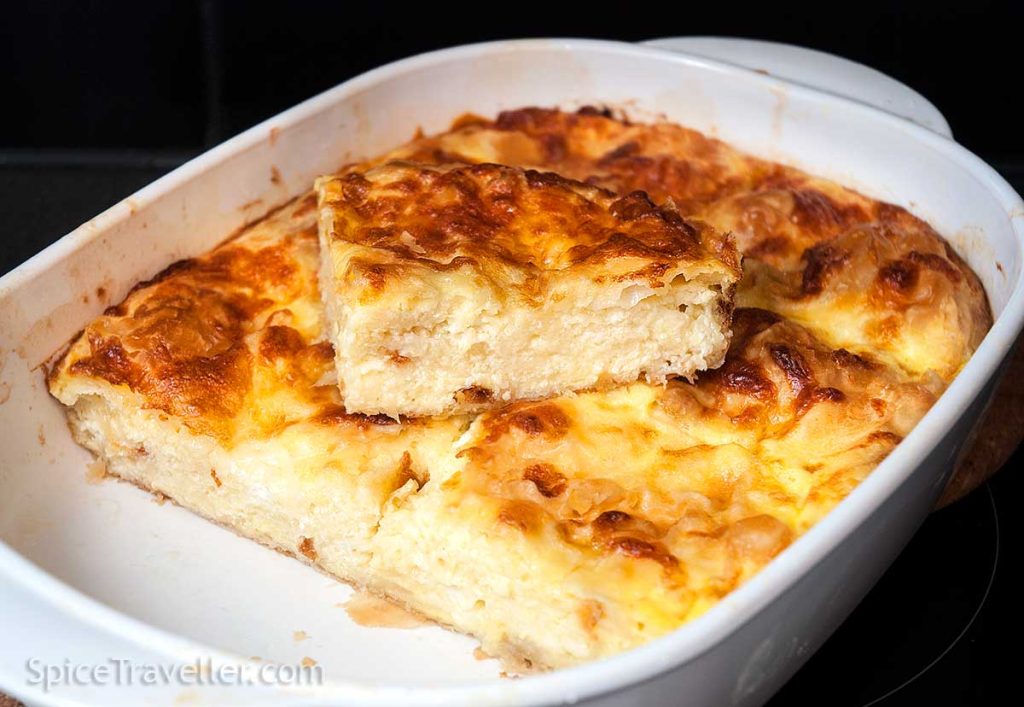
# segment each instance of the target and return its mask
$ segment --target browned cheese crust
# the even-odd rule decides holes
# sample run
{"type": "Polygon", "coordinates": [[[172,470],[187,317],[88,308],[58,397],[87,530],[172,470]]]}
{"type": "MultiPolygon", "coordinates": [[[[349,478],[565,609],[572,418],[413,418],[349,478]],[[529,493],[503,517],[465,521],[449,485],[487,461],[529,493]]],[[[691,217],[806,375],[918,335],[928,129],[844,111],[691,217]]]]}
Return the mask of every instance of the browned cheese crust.
{"type": "Polygon", "coordinates": [[[823,341],[881,359],[915,376],[934,372],[948,383],[977,346],[993,321],[980,280],[930,226],[900,207],[867,198],[853,191],[786,166],[747,156],[722,142],[670,123],[632,124],[587,107],[576,113],[536,108],[504,112],[493,121],[467,116],[450,132],[416,140],[385,157],[431,162],[496,162],[552,171],[624,194],[641,189],[656,203],[672,202],[685,217],[697,217],[734,236],[744,260],[744,278],[736,304],[769,309],[810,327],[823,341]]]}
{"type": "Polygon", "coordinates": [[[331,386],[314,384],[331,368],[333,357],[330,345],[318,340],[321,314],[308,304],[316,295],[316,245],[315,200],[309,196],[285,208],[287,229],[274,228],[261,235],[260,227],[204,256],[175,263],[149,281],[139,283],[125,300],[92,323],[51,371],[51,383],[62,376],[92,377],[129,389],[143,398],[146,407],[178,418],[195,433],[210,434],[230,443],[240,437],[266,436],[295,420],[293,415],[275,415],[271,399],[264,399],[262,415],[247,414],[248,401],[272,378],[278,383],[290,383],[288,395],[302,417],[330,424],[363,420],[338,417],[339,397],[331,386]]]}
{"type": "Polygon", "coordinates": [[[348,246],[366,246],[348,262],[348,277],[364,280],[363,297],[374,297],[392,284],[402,287],[409,264],[444,271],[469,266],[501,292],[530,303],[543,291],[546,273],[578,270],[596,282],[639,280],[660,288],[665,273],[689,266],[739,273],[739,258],[733,245],[701,221],[683,218],[674,208],[656,207],[642,191],[619,196],[610,191],[567,179],[551,172],[523,171],[496,164],[426,168],[412,163],[395,162],[364,172],[351,172],[323,183],[321,206],[334,216],[329,226],[330,239],[348,246]]]}
{"type": "MultiPolygon", "coordinates": [[[[428,434],[432,426],[446,431],[441,436],[454,435],[460,421],[432,425],[428,420],[402,420],[346,412],[335,382],[333,348],[324,338],[323,310],[319,300],[316,274],[318,258],[315,197],[309,193],[283,207],[204,256],[175,263],[150,280],[138,284],[122,303],[110,308],[81,333],[49,372],[50,390],[58,395],[84,396],[95,392],[91,389],[68,391],[70,385],[99,383],[99,392],[114,391],[126,402],[199,436],[213,438],[221,448],[230,450],[241,445],[283,439],[328,437],[341,445],[341,452],[365,454],[364,441],[383,458],[395,452],[396,464],[384,486],[401,485],[409,478],[408,462],[403,463],[403,438],[412,430],[428,434]]],[[[333,444],[320,455],[325,458],[338,451],[333,444]]]]}

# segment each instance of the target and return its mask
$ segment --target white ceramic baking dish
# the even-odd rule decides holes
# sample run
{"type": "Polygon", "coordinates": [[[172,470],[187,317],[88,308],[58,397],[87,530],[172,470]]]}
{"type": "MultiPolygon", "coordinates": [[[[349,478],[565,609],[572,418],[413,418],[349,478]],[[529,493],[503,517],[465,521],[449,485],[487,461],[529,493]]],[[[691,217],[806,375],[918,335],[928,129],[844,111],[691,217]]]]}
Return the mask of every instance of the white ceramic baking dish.
{"type": "Polygon", "coordinates": [[[491,704],[759,704],[775,691],[833,631],[894,558],[931,508],[987,399],[1024,316],[1022,229],[1024,203],[992,169],[946,137],[868,105],[728,64],[662,49],[599,41],[529,40],[462,47],[416,57],[366,73],[217,147],[101,214],[0,280],[0,681],[1,689],[38,704],[350,704],[468,705],[491,704]],[[838,180],[872,196],[901,204],[933,223],[981,275],[996,315],[995,325],[974,357],[912,434],[841,505],[754,578],[698,620],[661,640],[603,662],[517,680],[498,679],[498,665],[472,659],[472,640],[431,627],[409,631],[358,627],[338,607],[350,590],[315,572],[121,483],[86,484],[87,455],[70,440],[60,407],[47,396],[40,365],[79,329],[137,282],[177,259],[205,251],[243,223],[308,187],[314,177],[356,157],[379,153],[409,138],[417,128],[437,132],[466,110],[486,115],[524,105],[575,107],[598,103],[622,107],[638,118],[662,116],[724,138],[741,148],[838,180]],[[44,691],[26,665],[93,665],[112,660],[163,666],[209,657],[218,666],[253,657],[292,664],[309,655],[325,668],[326,682],[318,687],[200,687],[178,683],[113,687],[77,679],[44,691]]]}

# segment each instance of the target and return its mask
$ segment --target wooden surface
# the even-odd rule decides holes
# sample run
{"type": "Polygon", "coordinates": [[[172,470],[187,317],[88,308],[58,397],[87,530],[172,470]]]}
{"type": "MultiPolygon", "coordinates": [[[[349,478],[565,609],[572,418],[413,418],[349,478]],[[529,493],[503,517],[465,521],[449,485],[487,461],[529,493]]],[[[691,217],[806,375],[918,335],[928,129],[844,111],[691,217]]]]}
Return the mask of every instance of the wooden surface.
{"type": "MultiPolygon", "coordinates": [[[[1024,438],[1024,338],[1024,334],[1016,343],[1007,367],[990,406],[977,429],[977,435],[937,505],[940,508],[961,498],[981,484],[1002,468],[1024,438]]],[[[1003,473],[1013,473],[1008,469],[1003,473]]]]}

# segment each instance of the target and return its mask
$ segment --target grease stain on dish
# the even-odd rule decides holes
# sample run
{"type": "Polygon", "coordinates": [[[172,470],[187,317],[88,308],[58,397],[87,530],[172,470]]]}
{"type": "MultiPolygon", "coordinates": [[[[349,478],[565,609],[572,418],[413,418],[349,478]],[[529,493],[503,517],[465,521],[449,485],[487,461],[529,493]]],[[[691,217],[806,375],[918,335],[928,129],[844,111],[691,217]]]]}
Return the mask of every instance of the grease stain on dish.
{"type": "Polygon", "coordinates": [[[95,485],[100,483],[107,477],[108,473],[106,464],[102,460],[96,459],[87,464],[86,471],[86,482],[91,485],[95,485]]]}
{"type": "MultiPolygon", "coordinates": [[[[0,405],[4,404],[9,400],[11,393],[11,386],[7,381],[0,380],[0,405]]],[[[0,374],[2,374],[6,366],[7,360],[7,355],[0,355],[0,374]]]]}
{"type": "Polygon", "coordinates": [[[775,103],[772,110],[771,130],[772,142],[776,145],[781,142],[788,103],[788,89],[783,85],[778,85],[770,86],[769,90],[775,98],[775,103]]]}
{"type": "Polygon", "coordinates": [[[397,628],[404,629],[421,627],[430,624],[427,620],[391,602],[365,592],[356,591],[343,605],[349,617],[355,623],[361,626],[379,628],[397,628]]]}

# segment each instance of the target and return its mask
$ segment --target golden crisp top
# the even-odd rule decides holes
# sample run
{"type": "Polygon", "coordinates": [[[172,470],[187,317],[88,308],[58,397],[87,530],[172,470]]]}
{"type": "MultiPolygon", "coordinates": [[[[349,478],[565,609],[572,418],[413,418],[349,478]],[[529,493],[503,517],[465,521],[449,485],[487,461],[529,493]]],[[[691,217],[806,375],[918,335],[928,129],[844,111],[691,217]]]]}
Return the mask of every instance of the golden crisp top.
{"type": "Polygon", "coordinates": [[[494,121],[468,116],[445,134],[417,139],[382,158],[427,161],[495,162],[548,170],[622,193],[643,189],[655,203],[672,202],[684,216],[698,218],[733,237],[745,261],[736,304],[768,309],[805,324],[831,345],[879,357],[918,376],[933,371],[948,381],[979,344],[992,322],[985,293],[976,275],[929,225],[898,206],[871,199],[799,170],[746,155],[720,141],[671,123],[633,124],[588,107],[574,114],[540,107],[503,112],[494,121]]]}
{"type": "Polygon", "coordinates": [[[349,261],[349,268],[357,270],[369,290],[383,290],[390,282],[400,282],[410,263],[442,271],[471,267],[487,275],[498,288],[514,287],[526,292],[537,292],[545,274],[576,268],[597,281],[641,279],[657,288],[683,270],[691,274],[717,272],[731,281],[739,278],[739,257],[731,242],[700,221],[684,218],[671,206],[656,206],[642,191],[621,195],[553,174],[493,164],[431,166],[405,162],[391,162],[364,172],[353,171],[317,182],[322,225],[329,247],[366,247],[349,261]]]}
{"type": "Polygon", "coordinates": [[[459,452],[465,467],[445,483],[461,507],[474,514],[482,503],[497,527],[533,538],[539,556],[583,574],[601,568],[590,580],[615,577],[600,588],[605,600],[636,603],[648,631],[660,632],[698,614],[753,573],[833,507],[902,439],[936,399],[940,385],[908,382],[891,369],[843,350],[825,347],[803,328],[765,310],[739,309],[727,364],[692,385],[678,380],[663,388],[639,384],[609,391],[514,405],[478,416],[459,452]],[[652,586],[660,586],[666,595],[651,594],[652,586]]]}
{"type": "Polygon", "coordinates": [[[51,391],[79,380],[95,379],[133,392],[145,407],[179,419],[194,432],[213,435],[229,445],[255,438],[270,437],[297,423],[361,430],[396,426],[391,418],[346,413],[333,380],[333,350],[323,338],[323,317],[316,281],[318,255],[314,197],[310,194],[295,201],[206,255],[176,263],[152,279],[139,284],[122,302],[89,325],[50,372],[51,391]]]}
{"type": "Polygon", "coordinates": [[[671,199],[683,214],[694,213],[694,207],[752,187],[768,178],[779,166],[743,154],[696,131],[669,123],[635,124],[612,118],[609,112],[588,108],[572,113],[536,107],[503,112],[493,121],[468,115],[457,122],[457,127],[448,133],[415,141],[387,156],[426,162],[495,162],[557,172],[563,176],[605,187],[621,195],[642,189],[659,205],[671,199]]]}

